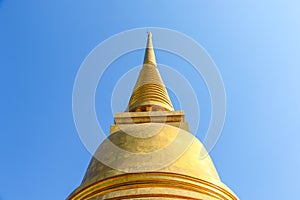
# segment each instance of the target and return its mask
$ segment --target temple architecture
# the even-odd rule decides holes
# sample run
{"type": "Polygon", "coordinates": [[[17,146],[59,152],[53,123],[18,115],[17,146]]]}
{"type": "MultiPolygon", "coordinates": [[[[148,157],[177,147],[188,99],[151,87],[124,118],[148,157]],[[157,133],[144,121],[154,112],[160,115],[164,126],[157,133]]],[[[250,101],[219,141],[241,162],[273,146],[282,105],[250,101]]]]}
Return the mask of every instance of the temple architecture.
{"type": "Polygon", "coordinates": [[[152,41],[151,33],[149,33],[145,53],[144,62],[132,94],[126,111],[122,113],[116,113],[114,117],[114,123],[110,128],[110,135],[99,147],[92,158],[81,185],[70,194],[67,200],[81,200],[89,199],[96,200],[105,199],[109,200],[130,199],[187,199],[194,200],[198,199],[219,200],[236,200],[238,198],[220,179],[212,161],[209,155],[201,158],[200,153],[206,153],[205,149],[201,142],[190,133],[188,124],[184,118],[184,112],[181,110],[175,110],[170,99],[156,65],[156,61],[152,41]]]}

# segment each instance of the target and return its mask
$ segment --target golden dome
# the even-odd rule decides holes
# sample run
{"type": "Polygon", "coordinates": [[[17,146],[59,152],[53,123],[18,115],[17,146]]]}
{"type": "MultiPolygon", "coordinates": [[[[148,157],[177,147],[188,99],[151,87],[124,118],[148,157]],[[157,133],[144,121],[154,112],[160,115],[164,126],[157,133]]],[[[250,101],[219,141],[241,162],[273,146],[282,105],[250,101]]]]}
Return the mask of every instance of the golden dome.
{"type": "Polygon", "coordinates": [[[159,196],[159,199],[169,199],[170,194],[172,199],[181,198],[200,199],[237,199],[234,195],[220,180],[211,159],[208,155],[204,158],[200,158],[200,152],[204,152],[203,145],[191,133],[179,128],[165,124],[153,123],[145,123],[128,126],[110,135],[99,147],[91,161],[82,183],[80,187],[72,193],[69,199],[127,199],[141,198],[154,199],[159,196]]]}

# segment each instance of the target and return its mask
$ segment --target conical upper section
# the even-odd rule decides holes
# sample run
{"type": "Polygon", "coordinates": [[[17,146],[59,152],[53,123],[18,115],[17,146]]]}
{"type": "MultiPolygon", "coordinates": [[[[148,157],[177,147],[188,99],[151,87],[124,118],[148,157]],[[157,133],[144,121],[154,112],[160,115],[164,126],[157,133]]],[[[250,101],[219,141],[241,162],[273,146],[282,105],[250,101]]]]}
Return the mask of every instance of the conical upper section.
{"type": "Polygon", "coordinates": [[[169,111],[173,111],[174,109],[161,77],[157,68],[156,63],[155,55],[152,43],[152,34],[148,32],[148,38],[147,45],[145,53],[144,62],[143,66],[141,70],[133,92],[130,99],[128,107],[128,111],[132,112],[151,111],[157,111],[162,110],[169,111]]]}

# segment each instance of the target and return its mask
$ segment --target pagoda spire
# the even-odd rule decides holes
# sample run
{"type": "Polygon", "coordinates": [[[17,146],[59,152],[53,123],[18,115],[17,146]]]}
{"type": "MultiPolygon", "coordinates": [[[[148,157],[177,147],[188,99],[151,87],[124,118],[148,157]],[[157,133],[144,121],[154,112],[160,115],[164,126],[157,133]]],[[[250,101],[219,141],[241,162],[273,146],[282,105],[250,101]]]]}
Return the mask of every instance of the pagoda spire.
{"type": "Polygon", "coordinates": [[[157,68],[156,60],[153,46],[152,41],[152,34],[148,31],[148,38],[145,53],[143,66],[140,72],[139,76],[132,94],[128,106],[128,111],[131,112],[154,111],[173,111],[174,109],[166,89],[161,77],[157,68]]]}
{"type": "Polygon", "coordinates": [[[148,32],[148,37],[147,44],[145,52],[144,60],[144,64],[151,64],[156,66],[157,65],[156,62],[155,54],[154,52],[152,40],[152,36],[151,32],[148,32]]]}

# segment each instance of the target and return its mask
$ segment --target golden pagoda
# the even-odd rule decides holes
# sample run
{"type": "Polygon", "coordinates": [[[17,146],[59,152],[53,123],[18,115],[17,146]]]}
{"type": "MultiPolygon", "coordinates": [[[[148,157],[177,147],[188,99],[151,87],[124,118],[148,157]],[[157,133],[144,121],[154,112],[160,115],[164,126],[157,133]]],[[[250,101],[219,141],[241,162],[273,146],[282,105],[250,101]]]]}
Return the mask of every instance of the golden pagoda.
{"type": "Polygon", "coordinates": [[[129,102],[126,112],[120,113],[116,113],[114,117],[114,123],[110,129],[110,135],[98,148],[91,161],[81,184],[67,199],[70,200],[84,200],[88,199],[95,200],[105,199],[109,200],[132,199],[144,200],[147,199],[188,199],[192,200],[201,199],[216,200],[214,199],[231,200],[235,200],[239,198],[224,184],[221,181],[209,155],[201,158],[200,154],[206,152],[204,147],[200,141],[189,132],[188,124],[184,119],[184,112],[180,110],[175,111],[172,104],[157,67],[152,41],[152,35],[148,32],[148,38],[143,65],[129,102]]]}

